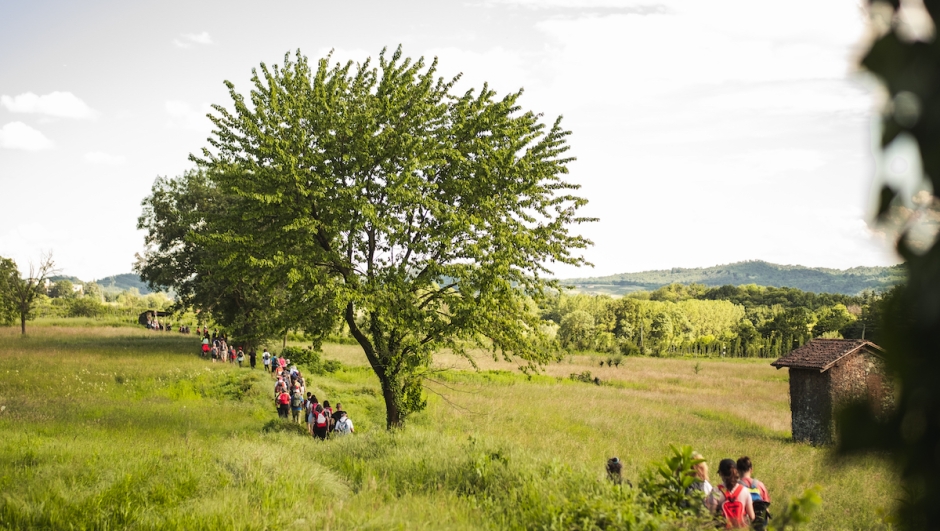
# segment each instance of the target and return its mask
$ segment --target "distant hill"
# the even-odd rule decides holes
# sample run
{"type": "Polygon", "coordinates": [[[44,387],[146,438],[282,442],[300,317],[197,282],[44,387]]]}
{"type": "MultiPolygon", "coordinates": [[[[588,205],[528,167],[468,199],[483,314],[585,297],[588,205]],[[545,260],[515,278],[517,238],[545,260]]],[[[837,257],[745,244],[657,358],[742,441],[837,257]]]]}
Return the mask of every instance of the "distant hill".
{"type": "Polygon", "coordinates": [[[682,268],[634,273],[626,273],[602,277],[566,279],[561,282],[567,285],[573,285],[576,291],[590,293],[622,294],[643,290],[650,291],[672,283],[688,284],[697,283],[709,286],[757,284],[762,286],[789,287],[816,293],[836,293],[855,295],[867,290],[882,291],[902,282],[905,275],[903,265],[884,267],[857,267],[845,270],[774,264],[762,261],[747,261],[705,268],[682,268]]]}
{"type": "Polygon", "coordinates": [[[104,291],[114,291],[118,292],[133,288],[137,288],[141,294],[147,294],[151,292],[146,283],[142,281],[137,274],[127,273],[107,277],[93,281],[101,286],[104,291]]]}

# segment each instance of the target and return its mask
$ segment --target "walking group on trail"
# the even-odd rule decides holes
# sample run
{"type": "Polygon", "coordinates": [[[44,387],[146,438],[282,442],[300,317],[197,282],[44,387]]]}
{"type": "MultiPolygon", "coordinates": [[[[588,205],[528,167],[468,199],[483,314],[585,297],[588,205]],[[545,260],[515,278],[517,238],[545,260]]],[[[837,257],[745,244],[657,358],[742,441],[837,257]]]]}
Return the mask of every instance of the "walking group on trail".
{"type": "MultiPolygon", "coordinates": [[[[321,404],[315,395],[306,391],[306,381],[296,365],[292,365],[289,359],[275,355],[264,349],[262,359],[265,372],[269,372],[275,380],[274,399],[279,418],[290,419],[296,423],[305,423],[308,431],[313,437],[322,440],[354,433],[354,424],[339,402],[334,409],[326,399],[321,404]]],[[[242,368],[246,355],[242,348],[228,345],[228,336],[215,330],[211,335],[204,326],[202,330],[201,356],[217,361],[236,363],[242,368]]],[[[250,368],[255,370],[257,357],[255,349],[250,349],[247,355],[250,368]]]]}
{"type": "Polygon", "coordinates": [[[265,348],[262,357],[265,370],[270,372],[275,379],[274,394],[279,417],[283,419],[290,419],[296,423],[304,422],[309,433],[315,438],[322,440],[354,433],[354,426],[352,421],[339,403],[333,408],[327,399],[321,404],[316,396],[306,390],[306,382],[296,365],[292,365],[289,359],[271,354],[265,348]]]}
{"type": "Polygon", "coordinates": [[[728,458],[720,460],[718,471],[720,481],[717,488],[713,488],[708,479],[708,467],[701,455],[696,453],[692,456],[700,462],[692,466],[696,479],[691,488],[700,491],[704,494],[704,503],[708,510],[724,520],[726,529],[752,528],[761,531],[765,529],[771,516],[769,511],[770,497],[766,487],[762,482],[752,477],[753,465],[749,457],[745,456],[735,460],[728,458]]]}

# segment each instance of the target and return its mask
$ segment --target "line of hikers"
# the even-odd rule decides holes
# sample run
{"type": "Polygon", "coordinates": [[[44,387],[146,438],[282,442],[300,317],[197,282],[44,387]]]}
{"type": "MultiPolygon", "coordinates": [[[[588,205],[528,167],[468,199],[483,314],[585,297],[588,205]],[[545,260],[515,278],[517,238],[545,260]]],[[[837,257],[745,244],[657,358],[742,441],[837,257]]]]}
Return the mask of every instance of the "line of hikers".
{"type": "Polygon", "coordinates": [[[727,529],[752,528],[759,531],[766,529],[768,521],[771,517],[769,510],[770,497],[765,485],[753,477],[753,464],[750,458],[745,456],[735,460],[728,458],[720,460],[718,471],[720,482],[714,489],[708,480],[708,466],[700,454],[694,453],[693,457],[700,462],[692,466],[697,480],[691,488],[704,492],[704,504],[710,512],[724,518],[727,529]]]}
{"type": "Polygon", "coordinates": [[[344,436],[355,432],[353,423],[340,403],[336,403],[336,409],[332,407],[327,399],[321,404],[315,395],[306,391],[306,382],[296,365],[291,365],[290,360],[272,355],[265,349],[263,356],[266,368],[270,366],[272,376],[276,379],[274,390],[274,399],[280,419],[289,419],[296,423],[301,423],[301,417],[312,437],[323,440],[329,437],[344,436]]]}
{"type": "Polygon", "coordinates": [[[227,344],[225,339],[217,338],[213,340],[210,347],[210,341],[208,336],[204,336],[202,340],[201,351],[201,356],[211,358],[213,362],[219,361],[233,363],[237,363],[241,368],[247,357],[250,368],[254,369],[256,366],[256,351],[252,349],[246,354],[241,346],[237,347],[233,346],[227,344]]]}
{"type": "MultiPolygon", "coordinates": [[[[290,418],[299,424],[302,416],[309,432],[315,438],[322,440],[332,436],[339,436],[354,433],[354,424],[338,402],[335,410],[326,399],[321,405],[316,397],[306,390],[306,382],[296,365],[292,365],[289,359],[272,354],[265,348],[262,355],[262,360],[265,372],[269,372],[276,381],[274,389],[274,399],[279,417],[285,419],[290,418]]],[[[208,331],[204,329],[201,345],[201,356],[217,361],[236,363],[242,368],[246,356],[241,346],[237,348],[227,344],[227,336],[213,332],[211,340],[208,331]]],[[[256,351],[252,348],[247,355],[251,369],[256,368],[256,351]]]]}

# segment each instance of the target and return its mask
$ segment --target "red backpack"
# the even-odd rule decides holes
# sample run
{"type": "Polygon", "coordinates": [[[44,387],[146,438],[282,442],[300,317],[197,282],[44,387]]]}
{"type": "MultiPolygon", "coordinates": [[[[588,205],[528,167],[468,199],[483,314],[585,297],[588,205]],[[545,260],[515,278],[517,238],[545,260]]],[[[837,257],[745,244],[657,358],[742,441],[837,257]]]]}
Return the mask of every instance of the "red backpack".
{"type": "Polygon", "coordinates": [[[724,485],[719,485],[718,488],[725,498],[721,506],[722,512],[726,519],[726,529],[746,528],[747,524],[745,521],[745,506],[737,499],[744,486],[738,484],[730,494],[724,485]]]}
{"type": "Polygon", "coordinates": [[[315,427],[319,428],[323,428],[327,427],[327,423],[325,411],[320,411],[316,413],[315,427]]]}

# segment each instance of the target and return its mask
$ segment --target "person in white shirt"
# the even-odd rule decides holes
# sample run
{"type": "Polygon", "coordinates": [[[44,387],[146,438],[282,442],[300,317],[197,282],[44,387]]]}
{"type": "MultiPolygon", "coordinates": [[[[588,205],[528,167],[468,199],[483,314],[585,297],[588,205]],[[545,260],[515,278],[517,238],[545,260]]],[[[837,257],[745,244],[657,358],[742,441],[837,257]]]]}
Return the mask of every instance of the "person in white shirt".
{"type": "Polygon", "coordinates": [[[354,426],[352,420],[347,415],[345,411],[340,410],[336,412],[339,417],[334,427],[333,434],[336,436],[342,436],[354,433],[354,426]]]}

